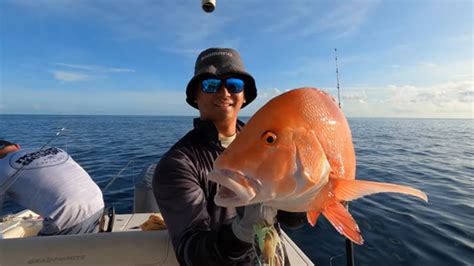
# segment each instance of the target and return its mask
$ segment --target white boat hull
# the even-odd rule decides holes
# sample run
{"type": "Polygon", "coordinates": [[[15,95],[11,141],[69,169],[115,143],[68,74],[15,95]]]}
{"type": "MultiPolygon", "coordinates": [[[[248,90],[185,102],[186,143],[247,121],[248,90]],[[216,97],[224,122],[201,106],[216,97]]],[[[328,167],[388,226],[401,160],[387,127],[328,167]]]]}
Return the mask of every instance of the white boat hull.
{"type": "MultiPolygon", "coordinates": [[[[0,266],[21,265],[116,265],[134,265],[138,266],[151,265],[179,265],[174,253],[167,230],[155,231],[141,231],[138,226],[148,219],[151,213],[138,213],[134,214],[116,215],[112,232],[91,234],[38,237],[28,237],[28,233],[33,233],[40,230],[37,226],[27,230],[22,228],[26,223],[28,229],[32,221],[39,222],[37,218],[24,219],[18,224],[10,228],[3,234],[9,238],[0,240],[0,266]]],[[[288,256],[292,265],[314,265],[289,237],[283,231],[282,238],[287,250],[288,256]]],[[[22,212],[17,218],[26,213],[22,212]]]]}

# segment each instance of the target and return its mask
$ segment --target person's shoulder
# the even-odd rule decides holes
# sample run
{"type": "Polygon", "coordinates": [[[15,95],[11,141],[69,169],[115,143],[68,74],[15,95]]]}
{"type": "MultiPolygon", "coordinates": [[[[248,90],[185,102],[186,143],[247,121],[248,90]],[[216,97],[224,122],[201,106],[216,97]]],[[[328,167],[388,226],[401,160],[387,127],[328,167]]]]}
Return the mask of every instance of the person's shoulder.
{"type": "Polygon", "coordinates": [[[160,161],[168,160],[181,157],[186,156],[192,148],[193,144],[193,141],[195,133],[193,129],[184,136],[179,140],[164,154],[163,155],[160,161]]]}
{"type": "Polygon", "coordinates": [[[35,149],[23,149],[16,152],[12,154],[9,161],[12,168],[26,170],[31,170],[48,167],[54,166],[58,166],[66,163],[71,159],[69,155],[63,150],[59,148],[55,147],[45,147],[47,148],[35,149]]]}
{"type": "Polygon", "coordinates": [[[15,152],[14,154],[18,155],[17,156],[33,154],[36,156],[47,155],[55,155],[60,153],[64,154],[68,154],[66,151],[58,147],[50,146],[46,146],[48,147],[37,148],[33,148],[21,149],[15,152]]]}
{"type": "Polygon", "coordinates": [[[173,145],[170,149],[169,152],[173,153],[178,152],[191,152],[197,149],[200,149],[201,146],[206,145],[207,137],[197,130],[195,129],[194,129],[190,131],[173,145]]]}
{"type": "Polygon", "coordinates": [[[208,139],[204,136],[197,130],[194,129],[190,131],[173,145],[167,152],[162,155],[158,164],[160,169],[166,166],[171,166],[175,167],[184,166],[188,167],[192,165],[196,165],[198,159],[201,155],[204,148],[207,144],[208,139]]]}
{"type": "Polygon", "coordinates": [[[165,180],[169,180],[174,178],[174,174],[187,172],[192,169],[194,169],[194,162],[192,154],[192,150],[189,146],[190,144],[189,140],[185,136],[176,143],[165,153],[161,157],[156,167],[153,175],[153,179],[157,182],[168,182],[165,180]]]}

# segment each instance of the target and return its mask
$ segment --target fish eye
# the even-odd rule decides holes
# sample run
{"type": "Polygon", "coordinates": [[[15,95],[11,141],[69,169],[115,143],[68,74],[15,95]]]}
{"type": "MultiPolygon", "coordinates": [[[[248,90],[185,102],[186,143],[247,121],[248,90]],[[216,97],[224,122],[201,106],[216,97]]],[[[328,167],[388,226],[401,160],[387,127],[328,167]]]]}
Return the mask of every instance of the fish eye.
{"type": "Polygon", "coordinates": [[[275,143],[277,139],[277,135],[274,133],[270,131],[265,131],[267,132],[263,133],[262,137],[261,137],[263,141],[270,145],[276,144],[275,143]]]}

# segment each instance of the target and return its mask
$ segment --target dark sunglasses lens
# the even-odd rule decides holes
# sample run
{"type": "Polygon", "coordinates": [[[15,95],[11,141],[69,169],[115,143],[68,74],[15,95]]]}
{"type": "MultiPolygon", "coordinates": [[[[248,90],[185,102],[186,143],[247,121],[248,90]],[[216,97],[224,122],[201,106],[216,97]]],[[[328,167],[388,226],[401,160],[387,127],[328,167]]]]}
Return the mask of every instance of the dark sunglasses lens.
{"type": "Polygon", "coordinates": [[[211,78],[202,81],[202,90],[207,93],[216,93],[219,89],[221,85],[221,80],[217,79],[213,79],[211,78]]]}
{"type": "Polygon", "coordinates": [[[236,78],[230,78],[226,80],[226,88],[232,93],[239,93],[243,91],[244,87],[244,82],[242,79],[236,78]]]}

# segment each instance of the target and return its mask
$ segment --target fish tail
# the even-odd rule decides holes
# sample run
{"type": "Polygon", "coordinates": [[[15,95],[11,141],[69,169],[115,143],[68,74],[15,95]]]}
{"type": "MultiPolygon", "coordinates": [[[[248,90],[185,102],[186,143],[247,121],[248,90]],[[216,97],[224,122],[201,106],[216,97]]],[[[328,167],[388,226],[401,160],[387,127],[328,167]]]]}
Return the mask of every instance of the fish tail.
{"type": "Polygon", "coordinates": [[[356,222],[352,216],[344,206],[340,202],[334,201],[326,206],[322,213],[326,218],[333,226],[339,233],[345,236],[353,242],[357,244],[361,245],[365,242],[362,237],[358,226],[356,222]]]}
{"type": "Polygon", "coordinates": [[[422,199],[428,203],[428,198],[425,193],[417,189],[406,186],[399,185],[393,184],[359,180],[332,179],[333,191],[337,199],[341,200],[350,201],[364,196],[373,194],[377,193],[388,192],[400,193],[414,196],[422,199]]]}

